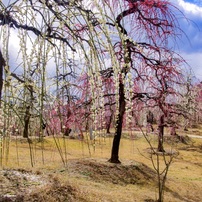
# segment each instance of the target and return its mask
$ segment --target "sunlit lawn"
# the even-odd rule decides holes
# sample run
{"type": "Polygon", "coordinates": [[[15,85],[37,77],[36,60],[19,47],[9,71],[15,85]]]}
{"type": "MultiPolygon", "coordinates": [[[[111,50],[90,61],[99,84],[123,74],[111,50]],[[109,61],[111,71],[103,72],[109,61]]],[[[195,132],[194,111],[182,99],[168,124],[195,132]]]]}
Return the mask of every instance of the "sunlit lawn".
{"type": "MultiPolygon", "coordinates": [[[[42,142],[37,138],[32,138],[32,143],[29,144],[26,139],[13,137],[7,142],[7,146],[3,148],[4,155],[2,161],[2,168],[20,168],[38,170],[42,172],[56,172],[68,166],[69,160],[74,159],[80,160],[85,159],[95,159],[99,162],[106,162],[110,157],[112,143],[113,139],[112,135],[103,137],[98,135],[95,140],[90,140],[88,137],[83,140],[58,137],[44,137],[42,142]]],[[[166,192],[167,201],[183,201],[187,197],[190,201],[198,201],[202,200],[201,192],[199,192],[200,188],[202,185],[202,139],[195,139],[188,145],[180,143],[165,143],[165,149],[171,149],[179,151],[179,155],[174,159],[169,171],[167,184],[169,192],[169,194],[166,192]],[[172,191],[180,195],[173,199],[172,191]],[[194,199],[191,200],[193,194],[194,199]]],[[[157,191],[157,187],[143,187],[135,185],[128,185],[125,187],[106,183],[102,184],[91,181],[86,181],[85,179],[59,175],[57,176],[63,180],[67,180],[71,183],[81,188],[85,193],[90,191],[90,195],[86,196],[90,202],[96,196],[105,197],[107,201],[113,201],[113,197],[110,195],[117,195],[114,199],[114,201],[126,201],[126,197],[128,194],[128,201],[134,201],[134,196],[138,197],[137,201],[144,201],[145,196],[155,198],[155,194],[157,191]],[[110,189],[110,193],[106,191],[110,189]]],[[[149,145],[139,131],[136,131],[131,134],[125,131],[120,146],[120,159],[123,165],[128,165],[133,164],[136,162],[145,164],[153,169],[150,157],[149,149],[149,145]]],[[[148,137],[154,148],[157,148],[157,135],[150,133],[148,137]]]]}

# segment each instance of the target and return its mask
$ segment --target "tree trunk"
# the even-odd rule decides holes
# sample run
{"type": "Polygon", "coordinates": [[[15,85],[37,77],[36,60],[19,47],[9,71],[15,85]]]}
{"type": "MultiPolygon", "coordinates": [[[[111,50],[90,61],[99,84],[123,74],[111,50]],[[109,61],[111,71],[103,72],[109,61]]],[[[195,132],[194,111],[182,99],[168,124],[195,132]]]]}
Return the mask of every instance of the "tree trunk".
{"type": "Polygon", "coordinates": [[[172,126],[171,128],[170,135],[172,136],[176,136],[177,135],[176,130],[176,126],[172,126]]]}
{"type": "Polygon", "coordinates": [[[110,129],[113,116],[113,113],[111,113],[111,114],[108,120],[107,119],[106,128],[106,133],[110,133],[110,129]]]}
{"type": "Polygon", "coordinates": [[[29,136],[29,128],[30,114],[30,106],[27,106],[26,109],[24,119],[24,127],[23,136],[24,138],[28,138],[29,136]]]}
{"type": "Polygon", "coordinates": [[[119,160],[119,149],[120,141],[122,133],[122,128],[123,118],[125,111],[125,107],[126,103],[125,102],[124,85],[120,79],[119,86],[119,113],[116,122],[116,126],[115,133],[113,141],[112,149],[111,154],[111,159],[110,157],[109,162],[114,163],[122,163],[119,160]]]}
{"type": "Polygon", "coordinates": [[[163,143],[164,129],[165,125],[164,120],[164,115],[161,115],[159,120],[158,131],[159,132],[158,135],[158,147],[157,151],[160,152],[165,152],[164,148],[163,147],[163,143]]]}
{"type": "Polygon", "coordinates": [[[2,95],[3,81],[3,68],[5,65],[5,61],[2,55],[1,50],[0,51],[0,108],[1,106],[2,95]]]}

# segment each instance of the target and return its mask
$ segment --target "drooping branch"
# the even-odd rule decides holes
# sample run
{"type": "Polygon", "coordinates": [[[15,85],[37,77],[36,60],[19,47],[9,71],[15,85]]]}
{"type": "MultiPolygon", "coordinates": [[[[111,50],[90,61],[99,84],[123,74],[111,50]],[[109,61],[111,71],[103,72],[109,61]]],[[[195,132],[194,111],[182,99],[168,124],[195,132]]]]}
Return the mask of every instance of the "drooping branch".
{"type": "Polygon", "coordinates": [[[38,37],[43,37],[50,43],[55,46],[55,45],[51,40],[51,38],[54,39],[61,41],[68,45],[68,46],[71,50],[75,52],[76,51],[69,43],[67,38],[60,35],[56,33],[51,34],[50,32],[44,33],[40,30],[33,26],[30,26],[26,24],[21,24],[11,16],[9,12],[8,11],[4,13],[0,13],[0,26],[7,25],[11,28],[24,29],[22,30],[30,31],[36,35],[38,37]]]}

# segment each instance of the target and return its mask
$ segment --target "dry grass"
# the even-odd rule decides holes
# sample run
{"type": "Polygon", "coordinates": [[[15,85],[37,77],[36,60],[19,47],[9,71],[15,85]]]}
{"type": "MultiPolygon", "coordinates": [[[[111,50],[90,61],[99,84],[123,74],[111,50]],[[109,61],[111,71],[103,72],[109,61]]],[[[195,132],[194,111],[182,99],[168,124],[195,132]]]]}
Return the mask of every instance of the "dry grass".
{"type": "MultiPolygon", "coordinates": [[[[5,187],[1,186],[0,193],[0,201],[11,201],[7,194],[12,192],[14,201],[82,201],[91,202],[108,201],[115,202],[154,201],[157,197],[157,186],[156,175],[153,169],[148,150],[149,146],[144,137],[140,136],[138,131],[129,136],[125,132],[125,138],[121,140],[120,151],[120,155],[121,165],[115,165],[107,162],[110,156],[112,137],[98,137],[95,142],[88,140],[83,141],[72,139],[67,139],[59,138],[55,140],[51,137],[45,137],[43,142],[39,142],[37,139],[33,139],[30,145],[23,138],[13,139],[9,142],[9,152],[7,160],[3,159],[2,171],[0,181],[5,187]],[[40,177],[37,182],[28,176],[33,176],[40,177]],[[31,154],[34,167],[31,167],[30,153],[31,154]],[[23,172],[29,175],[23,177],[23,172]],[[59,147],[61,154],[58,151],[59,147]],[[56,146],[57,141],[58,149],[56,146]],[[63,162],[61,159],[62,154],[63,162]],[[43,184],[40,180],[43,180],[43,184]]],[[[185,144],[180,143],[179,140],[166,137],[165,148],[169,151],[172,147],[180,153],[174,160],[169,172],[166,185],[165,202],[198,202],[202,201],[201,187],[202,185],[202,139],[196,139],[185,144]]],[[[157,139],[156,135],[152,134],[148,137],[155,148],[157,145],[157,139]]],[[[197,134],[201,134],[198,129],[197,134]]],[[[192,130],[192,134],[196,133],[192,130]]]]}

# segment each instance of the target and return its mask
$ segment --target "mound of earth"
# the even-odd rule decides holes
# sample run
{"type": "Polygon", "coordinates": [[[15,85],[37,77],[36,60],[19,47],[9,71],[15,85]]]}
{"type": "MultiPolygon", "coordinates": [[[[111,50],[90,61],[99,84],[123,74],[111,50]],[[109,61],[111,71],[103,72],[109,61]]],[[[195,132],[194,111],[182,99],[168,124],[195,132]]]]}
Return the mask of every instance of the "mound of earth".
{"type": "Polygon", "coordinates": [[[0,173],[0,202],[20,202],[27,201],[32,202],[45,201],[49,200],[49,202],[54,201],[65,201],[69,199],[68,201],[73,201],[75,200],[71,200],[73,198],[74,194],[73,195],[74,190],[71,186],[67,185],[64,185],[60,184],[60,182],[49,176],[43,175],[38,173],[34,173],[23,169],[18,169],[20,170],[1,170],[0,173]]]}
{"type": "Polygon", "coordinates": [[[31,193],[30,195],[26,195],[23,199],[22,201],[27,202],[38,202],[42,201],[55,202],[59,201],[62,202],[72,202],[79,201],[77,195],[77,189],[68,184],[62,184],[58,182],[50,185],[39,190],[39,189],[31,193]]]}
{"type": "Polygon", "coordinates": [[[45,201],[52,202],[59,201],[63,202],[68,201],[68,202],[79,201],[86,201],[84,197],[79,194],[81,188],[78,183],[77,186],[69,184],[69,182],[65,181],[61,181],[58,176],[62,177],[62,175],[72,177],[85,178],[87,182],[89,180],[95,181],[99,183],[103,183],[105,182],[109,183],[122,185],[131,184],[149,185],[155,182],[155,173],[150,168],[143,164],[139,163],[131,163],[131,162],[126,165],[118,164],[118,165],[109,163],[105,161],[92,159],[79,159],[75,160],[69,160],[67,168],[59,171],[54,171],[55,174],[42,174],[41,172],[35,173],[31,171],[21,169],[15,170],[0,170],[0,202],[32,202],[45,201]]]}
{"type": "Polygon", "coordinates": [[[73,173],[75,174],[76,173],[88,178],[91,180],[99,182],[105,181],[110,183],[123,185],[130,184],[149,184],[154,182],[155,181],[154,176],[155,176],[155,172],[150,168],[143,164],[139,163],[129,163],[128,165],[120,164],[113,164],[106,161],[100,161],[102,160],[97,161],[94,159],[90,159],[92,160],[81,160],[79,161],[75,160],[71,160],[69,164],[68,165],[68,170],[73,173]]]}

